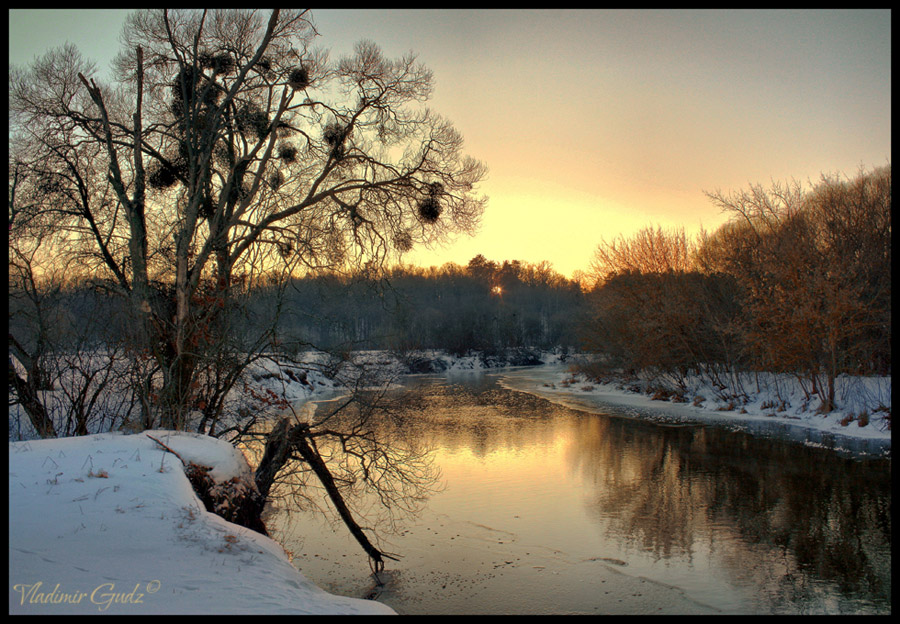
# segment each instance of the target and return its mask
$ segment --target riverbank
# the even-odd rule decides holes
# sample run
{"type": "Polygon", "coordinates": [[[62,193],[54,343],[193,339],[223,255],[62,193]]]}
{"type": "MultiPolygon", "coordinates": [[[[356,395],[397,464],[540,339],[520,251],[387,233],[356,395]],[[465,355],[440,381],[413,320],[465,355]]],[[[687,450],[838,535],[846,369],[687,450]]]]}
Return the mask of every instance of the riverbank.
{"type": "MultiPolygon", "coordinates": [[[[176,457],[163,450],[144,434],[108,433],[74,438],[9,442],[9,613],[59,614],[94,613],[289,613],[294,614],[393,613],[380,603],[330,595],[314,585],[293,566],[289,556],[277,542],[208,513],[192,489],[176,457]]],[[[714,398],[702,401],[653,397],[620,383],[599,384],[573,375],[559,354],[540,354],[542,366],[516,367],[517,360],[493,360],[477,355],[459,358],[434,351],[407,362],[383,352],[371,352],[358,358],[359,362],[390,377],[419,373],[501,373],[501,385],[584,410],[600,410],[613,403],[639,416],[666,422],[715,422],[738,426],[749,423],[782,423],[787,427],[837,436],[884,441],[890,454],[890,432],[875,406],[890,407],[890,378],[841,380],[842,408],[831,414],[817,414],[784,379],[774,378],[737,408],[714,398]],[[868,423],[847,419],[850,410],[870,409],[868,423]],[[772,406],[775,397],[784,403],[772,406]]],[[[273,389],[291,400],[318,399],[342,392],[341,374],[270,362],[249,372],[258,387],[273,389]]],[[[214,467],[212,474],[219,483],[247,473],[248,466],[233,446],[210,437],[183,433],[151,432],[187,460],[214,467]]],[[[703,396],[699,385],[693,396],[703,396]]],[[[808,438],[803,444],[820,444],[808,438]]]]}
{"type": "MultiPolygon", "coordinates": [[[[392,414],[429,443],[429,461],[440,473],[440,488],[429,496],[415,516],[395,518],[397,524],[378,524],[377,496],[359,499],[382,547],[402,558],[386,565],[380,599],[401,614],[424,615],[522,614],[639,614],[884,613],[890,611],[890,459],[858,461],[835,452],[717,426],[657,426],[644,414],[631,418],[608,406],[594,414],[568,408],[526,392],[502,388],[510,379],[547,373],[551,366],[407,376],[396,396],[408,397],[392,414]]],[[[372,589],[370,570],[354,539],[313,510],[304,512],[286,505],[267,517],[268,525],[285,547],[297,553],[297,566],[322,589],[343,595],[366,596],[372,589]]],[[[402,433],[388,427],[381,441],[388,447],[403,440],[402,433]]],[[[665,404],[658,403],[653,413],[664,414],[665,404]]]]}
{"type": "MultiPolygon", "coordinates": [[[[519,381],[508,387],[591,411],[611,404],[631,411],[636,415],[662,421],[750,424],[778,423],[788,427],[827,433],[847,438],[890,441],[891,377],[861,377],[841,376],[836,381],[837,408],[827,413],[818,412],[819,401],[808,393],[794,375],[746,374],[741,382],[742,396],[730,395],[698,377],[688,377],[681,388],[661,378],[609,378],[599,381],[574,371],[573,358],[563,352],[545,352],[523,349],[500,355],[473,354],[454,356],[441,351],[418,351],[399,356],[381,351],[354,353],[355,366],[377,371],[383,379],[396,379],[407,374],[449,374],[473,372],[493,373],[520,368],[519,381]]],[[[314,384],[295,384],[283,369],[272,368],[266,376],[275,383],[272,387],[294,400],[313,398],[340,391],[340,384],[310,370],[304,379],[318,379],[314,384]]]]}
{"type": "MultiPolygon", "coordinates": [[[[126,435],[120,433],[9,443],[9,610],[10,614],[394,614],[393,610],[378,602],[335,596],[315,586],[293,566],[289,556],[278,542],[207,512],[189,483],[179,459],[144,434],[126,435]]],[[[226,442],[195,434],[149,431],[187,461],[211,467],[210,476],[218,483],[248,476],[250,470],[242,454],[226,442]]]]}
{"type": "Polygon", "coordinates": [[[503,377],[502,384],[508,388],[531,393],[568,406],[588,411],[601,411],[613,405],[622,413],[665,423],[705,423],[757,430],[778,428],[813,434],[799,441],[810,446],[822,445],[842,451],[840,442],[835,443],[834,438],[876,442],[879,448],[890,450],[891,377],[843,377],[838,379],[839,407],[830,413],[816,412],[816,402],[809,400],[796,380],[786,375],[759,375],[745,384],[746,396],[740,399],[717,397],[715,389],[697,379],[689,380],[686,391],[680,393],[660,388],[658,383],[642,383],[638,380],[610,380],[604,383],[573,372],[568,365],[549,365],[520,371],[503,377]]]}
{"type": "MultiPolygon", "coordinates": [[[[621,414],[666,423],[704,423],[741,429],[765,435],[777,434],[808,446],[818,446],[852,454],[890,456],[891,377],[861,377],[841,376],[836,381],[837,408],[827,413],[819,413],[817,399],[811,397],[794,375],[747,374],[741,382],[742,396],[731,395],[698,377],[688,377],[681,388],[659,377],[593,379],[576,371],[575,358],[563,352],[539,352],[525,349],[500,356],[477,354],[455,356],[439,351],[421,351],[399,356],[382,351],[354,353],[354,367],[376,371],[374,376],[389,380],[412,374],[503,373],[502,385],[510,389],[530,393],[567,406],[591,412],[606,412],[611,405],[621,414]],[[843,444],[840,440],[851,440],[853,444],[843,444]]],[[[297,384],[282,370],[274,368],[266,375],[273,391],[282,392],[293,400],[314,399],[341,392],[333,379],[322,378],[314,385],[297,384]]],[[[318,375],[310,370],[308,380],[318,375]]]]}
{"type": "MultiPolygon", "coordinates": [[[[565,351],[544,352],[530,349],[518,349],[499,354],[472,353],[460,356],[437,350],[412,351],[398,354],[386,351],[363,351],[341,356],[319,352],[287,356],[274,354],[256,361],[245,371],[245,380],[229,393],[227,414],[239,417],[266,407],[253,397],[274,397],[294,407],[312,399],[319,400],[347,393],[347,388],[378,387],[398,382],[404,375],[496,372],[521,368],[537,373],[530,380],[528,374],[513,388],[590,411],[613,405],[649,419],[755,426],[776,423],[785,427],[854,439],[890,443],[891,377],[838,377],[836,385],[837,408],[827,413],[818,413],[818,402],[792,375],[745,374],[738,397],[695,377],[682,380],[683,388],[658,377],[595,380],[574,372],[577,359],[565,351]]],[[[9,440],[37,439],[36,433],[19,405],[12,405],[9,414],[9,440]]],[[[60,432],[65,419],[67,394],[58,389],[41,393],[60,432]]],[[[89,432],[139,429],[127,421],[120,423],[114,416],[87,423],[89,432]]],[[[115,413],[116,395],[127,395],[129,389],[109,387],[101,396],[99,412],[115,413]],[[103,410],[108,402],[114,408],[103,410]]],[[[229,419],[216,430],[240,424],[229,419]]],[[[187,429],[196,429],[194,420],[187,429]]]]}

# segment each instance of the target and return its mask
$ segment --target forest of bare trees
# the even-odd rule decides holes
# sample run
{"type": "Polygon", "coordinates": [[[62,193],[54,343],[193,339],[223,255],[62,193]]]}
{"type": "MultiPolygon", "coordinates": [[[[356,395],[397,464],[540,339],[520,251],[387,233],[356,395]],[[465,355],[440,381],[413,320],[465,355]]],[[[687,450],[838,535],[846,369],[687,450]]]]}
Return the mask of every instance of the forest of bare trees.
{"type": "Polygon", "coordinates": [[[738,372],[761,371],[795,374],[811,395],[820,399],[820,410],[827,413],[835,407],[835,378],[840,375],[890,375],[891,363],[891,169],[889,165],[860,173],[850,180],[828,175],[807,191],[799,183],[758,186],[732,193],[709,193],[710,200],[732,216],[722,227],[691,240],[680,230],[646,229],[630,238],[621,238],[599,245],[592,268],[596,284],[590,294],[591,318],[584,328],[588,348],[603,355],[593,370],[654,370],[679,379],[696,372],[725,387],[731,383],[728,378],[738,372]]]}

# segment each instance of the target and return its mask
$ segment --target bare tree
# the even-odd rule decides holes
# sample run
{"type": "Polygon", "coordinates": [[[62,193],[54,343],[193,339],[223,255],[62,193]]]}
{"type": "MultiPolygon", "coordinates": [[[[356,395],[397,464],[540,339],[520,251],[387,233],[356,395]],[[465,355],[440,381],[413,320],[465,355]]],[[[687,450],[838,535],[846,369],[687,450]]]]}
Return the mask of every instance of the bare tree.
{"type": "MultiPolygon", "coordinates": [[[[53,389],[47,356],[50,347],[52,326],[50,299],[59,286],[51,280],[45,280],[44,284],[38,284],[35,273],[35,267],[42,253],[42,237],[38,235],[26,241],[10,235],[9,249],[9,331],[8,384],[13,394],[12,404],[21,405],[28,417],[34,430],[42,437],[56,437],[57,430],[40,394],[44,390],[53,389]]],[[[10,233],[21,231],[21,224],[14,219],[21,201],[21,195],[17,193],[22,183],[22,169],[14,166],[11,171],[9,207],[10,205],[10,233]]]]}
{"type": "Polygon", "coordinates": [[[595,251],[590,270],[595,281],[602,283],[617,273],[633,272],[642,273],[663,273],[669,271],[684,272],[692,270],[692,258],[693,244],[687,237],[682,227],[667,232],[660,227],[655,228],[647,227],[628,238],[623,235],[608,242],[602,242],[595,251]]]}
{"type": "Polygon", "coordinates": [[[719,192],[708,195],[718,206],[735,214],[736,221],[708,240],[704,255],[707,263],[716,264],[733,274],[744,286],[748,304],[744,330],[746,345],[756,365],[764,369],[797,373],[809,383],[810,392],[821,397],[821,411],[828,412],[835,408],[835,379],[841,372],[867,372],[884,365],[890,333],[890,167],[860,173],[853,181],[826,176],[810,191],[804,192],[799,183],[773,185],[769,190],[757,185],[729,196],[719,192]]]}
{"type": "MultiPolygon", "coordinates": [[[[473,186],[484,176],[484,166],[461,153],[462,139],[449,123],[421,105],[431,92],[432,76],[412,55],[390,61],[370,42],[359,43],[353,55],[333,63],[310,47],[317,34],[307,11],[214,11],[151,11],[132,14],[122,35],[126,47],[117,62],[119,85],[107,88],[89,77],[92,69],[71,47],[49,54],[29,69],[10,72],[11,127],[32,170],[48,169],[49,193],[74,207],[57,216],[101,266],[108,286],[130,300],[141,351],[154,359],[161,377],[160,387],[147,392],[164,428],[184,428],[195,378],[211,338],[227,316],[231,297],[252,274],[294,257],[299,267],[381,266],[391,255],[475,226],[485,201],[473,195],[473,186]]],[[[39,201],[36,211],[54,210],[39,201]]]]}
{"type": "Polygon", "coordinates": [[[832,329],[841,329],[829,335],[828,342],[832,360],[837,370],[888,373],[890,369],[891,301],[891,166],[887,165],[868,171],[861,169],[853,179],[825,175],[805,198],[804,210],[816,236],[818,251],[825,269],[822,273],[834,302],[832,329]]]}
{"type": "MultiPolygon", "coordinates": [[[[334,62],[312,46],[318,34],[308,11],[207,10],[153,11],[132,13],[122,34],[123,50],[116,62],[116,84],[101,84],[91,66],[71,46],[49,53],[26,69],[10,69],[10,170],[28,171],[27,201],[11,202],[11,218],[61,234],[47,260],[87,276],[128,303],[133,384],[143,410],[139,426],[185,429],[192,414],[205,411],[205,427],[253,355],[274,347],[271,334],[237,344],[241,315],[240,296],[277,269],[288,274],[324,268],[365,270],[372,274],[417,244],[434,242],[476,228],[486,200],[474,193],[486,167],[462,153],[462,138],[449,122],[424,106],[432,90],[432,74],[412,55],[388,60],[373,42],[360,42],[352,55],[334,62]]],[[[317,458],[299,453],[315,470],[317,458]]],[[[312,436],[303,438],[315,453],[312,436]]]]}

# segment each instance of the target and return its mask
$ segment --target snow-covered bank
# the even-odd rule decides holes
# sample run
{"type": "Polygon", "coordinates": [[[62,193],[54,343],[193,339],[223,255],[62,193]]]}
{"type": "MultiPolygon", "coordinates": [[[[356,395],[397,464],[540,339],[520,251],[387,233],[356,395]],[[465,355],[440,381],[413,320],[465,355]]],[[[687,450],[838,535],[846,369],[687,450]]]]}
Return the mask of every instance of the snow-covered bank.
{"type": "MultiPolygon", "coordinates": [[[[143,434],[108,433],[83,437],[9,443],[9,609],[14,613],[393,613],[378,603],[330,595],[314,585],[292,566],[280,544],[206,512],[182,471],[181,462],[143,434]]],[[[636,410],[641,417],[654,412],[659,420],[730,423],[782,423],[787,427],[885,442],[889,452],[891,439],[880,406],[890,409],[890,379],[841,379],[841,410],[827,415],[817,414],[789,379],[773,379],[732,409],[698,385],[686,402],[659,401],[615,384],[596,384],[573,376],[557,355],[540,354],[545,366],[500,369],[515,362],[488,359],[475,355],[457,359],[437,351],[407,363],[382,351],[356,355],[357,362],[391,376],[438,370],[442,372],[480,371],[501,374],[503,385],[588,411],[612,404],[636,410]],[[868,414],[868,423],[860,427],[862,411],[868,414]],[[418,362],[425,362],[430,370],[419,370],[418,362]]],[[[257,392],[273,391],[288,400],[321,399],[342,391],[339,374],[326,374],[316,369],[267,361],[248,371],[257,392]]],[[[225,480],[248,471],[244,458],[226,442],[199,435],[150,431],[188,460],[214,467],[213,478],[225,480]]]]}
{"type": "MultiPolygon", "coordinates": [[[[393,610],[380,603],[328,594],[308,581],[291,563],[283,548],[273,540],[207,512],[193,490],[177,457],[163,450],[146,435],[101,434],[82,437],[9,443],[9,612],[19,614],[231,614],[393,614],[393,610]]],[[[245,458],[229,444],[206,436],[158,431],[150,432],[186,460],[212,467],[211,476],[219,482],[248,472],[245,458]]]]}
{"type": "MultiPolygon", "coordinates": [[[[354,354],[356,365],[380,371],[397,379],[406,374],[450,374],[462,372],[504,372],[502,382],[507,388],[527,392],[580,409],[599,410],[611,405],[624,409],[626,413],[657,420],[717,423],[770,433],[772,428],[878,442],[881,449],[890,448],[891,377],[840,377],[836,381],[837,409],[825,414],[817,412],[818,400],[809,396],[794,376],[767,374],[746,375],[741,384],[744,396],[730,397],[698,377],[688,378],[683,389],[668,387],[661,379],[599,382],[572,372],[569,359],[562,353],[523,351],[499,357],[486,357],[482,353],[456,357],[440,351],[413,352],[401,358],[386,352],[362,352],[354,354]]],[[[315,399],[338,388],[320,383],[315,391],[304,396],[315,399]]],[[[272,376],[291,394],[300,396],[302,388],[289,391],[290,385],[284,386],[284,374],[272,376]]],[[[819,444],[821,436],[808,436],[799,441],[811,445],[819,444]]],[[[831,447],[841,450],[840,444],[831,447]]]]}
{"type": "MultiPolygon", "coordinates": [[[[558,361],[562,354],[522,348],[496,354],[472,353],[459,357],[439,350],[425,350],[396,353],[385,351],[359,351],[342,354],[313,351],[291,355],[272,353],[263,354],[248,365],[226,396],[216,433],[245,421],[247,416],[299,404],[307,400],[333,397],[347,392],[348,388],[379,387],[397,380],[403,375],[488,370],[511,366],[533,365],[558,361]]],[[[82,353],[75,367],[65,354],[58,354],[50,389],[39,389],[38,395],[58,436],[74,435],[79,417],[84,416],[83,429],[89,433],[101,433],[109,431],[139,431],[140,407],[130,384],[131,376],[126,358],[113,358],[99,351],[82,353]],[[73,396],[91,405],[83,414],[73,396]]],[[[40,437],[11,390],[9,417],[9,441],[35,440],[40,437]]],[[[202,412],[198,409],[189,415],[185,430],[197,431],[202,417],[202,412]]],[[[28,377],[28,370],[12,355],[10,360],[19,376],[28,377]]]]}
{"type": "MultiPolygon", "coordinates": [[[[703,422],[744,427],[752,432],[770,429],[772,425],[839,438],[874,441],[883,449],[890,449],[891,432],[885,415],[889,415],[891,406],[891,378],[842,378],[838,379],[840,400],[839,408],[828,414],[819,414],[805,397],[801,388],[787,376],[761,376],[760,386],[746,384],[747,397],[741,401],[717,399],[715,391],[695,379],[686,394],[648,393],[636,384],[618,382],[598,383],[573,372],[565,365],[549,365],[513,371],[503,376],[501,384],[510,389],[528,392],[565,405],[588,411],[603,411],[610,406],[617,406],[621,413],[668,422],[703,422]]],[[[819,444],[813,439],[804,439],[804,443],[812,445],[819,444]]],[[[841,449],[840,443],[832,448],[841,449]]]]}

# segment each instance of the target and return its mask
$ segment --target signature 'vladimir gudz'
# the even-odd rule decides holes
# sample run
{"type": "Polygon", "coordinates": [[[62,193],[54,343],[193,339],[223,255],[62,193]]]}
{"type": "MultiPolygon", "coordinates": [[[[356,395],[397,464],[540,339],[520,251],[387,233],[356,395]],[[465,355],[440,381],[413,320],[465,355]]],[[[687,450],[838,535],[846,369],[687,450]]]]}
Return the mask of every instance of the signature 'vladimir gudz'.
{"type": "Polygon", "coordinates": [[[75,590],[71,591],[62,589],[60,583],[56,583],[52,590],[47,593],[43,580],[30,584],[19,583],[13,586],[14,592],[19,593],[19,605],[34,604],[80,604],[87,602],[97,605],[99,611],[105,611],[115,604],[144,604],[144,599],[147,594],[153,594],[159,591],[161,583],[157,580],[152,580],[144,585],[136,582],[132,590],[117,592],[115,583],[110,582],[97,585],[90,591],[75,590]]]}

